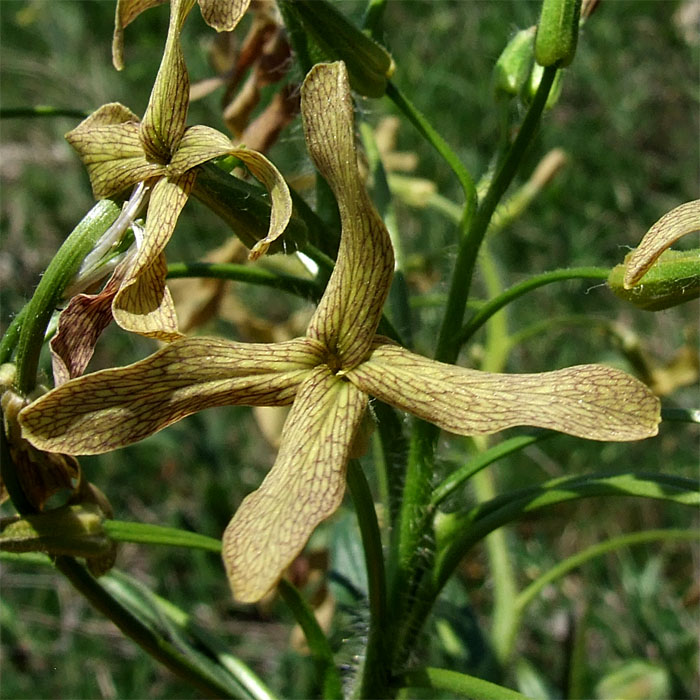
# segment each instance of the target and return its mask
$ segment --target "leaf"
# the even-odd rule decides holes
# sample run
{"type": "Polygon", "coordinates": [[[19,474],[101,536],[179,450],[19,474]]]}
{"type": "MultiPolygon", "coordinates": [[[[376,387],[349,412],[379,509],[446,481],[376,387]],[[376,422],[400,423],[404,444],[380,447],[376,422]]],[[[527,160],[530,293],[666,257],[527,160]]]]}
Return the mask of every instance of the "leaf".
{"type": "Polygon", "coordinates": [[[354,115],[347,74],[344,63],[318,64],[309,73],[302,87],[302,112],[305,135],[312,159],[332,190],[338,203],[342,232],[337,262],[326,290],[308,329],[308,335],[319,340],[336,356],[341,367],[351,367],[365,359],[381,316],[393,275],[394,255],[387,229],[370,200],[359,172],[354,141],[354,115]]]}
{"type": "Polygon", "coordinates": [[[133,443],[194,412],[210,407],[225,405],[283,405],[291,403],[302,380],[318,362],[319,350],[305,338],[274,345],[248,344],[203,337],[175,341],[144,360],[125,367],[105,370],[74,379],[41,397],[20,413],[23,437],[41,449],[78,454],[97,454],[133,443]]]}
{"type": "Polygon", "coordinates": [[[531,426],[548,428],[588,439],[620,441],[637,440],[656,435],[660,418],[659,401],[644,384],[622,371],[600,365],[584,365],[538,374],[493,374],[449,365],[416,355],[397,345],[377,344],[368,361],[346,374],[347,378],[365,392],[451,432],[464,435],[490,434],[514,426],[531,426]]]}
{"type": "Polygon", "coordinates": [[[245,498],[223,535],[223,559],[234,596],[240,602],[255,602],[264,596],[277,582],[284,571],[303,548],[315,527],[334,512],[341,503],[345,489],[345,474],[352,443],[365,411],[367,399],[356,387],[332,374],[327,366],[319,366],[306,376],[285,425],[281,441],[281,448],[275,463],[258,490],[245,498]]]}

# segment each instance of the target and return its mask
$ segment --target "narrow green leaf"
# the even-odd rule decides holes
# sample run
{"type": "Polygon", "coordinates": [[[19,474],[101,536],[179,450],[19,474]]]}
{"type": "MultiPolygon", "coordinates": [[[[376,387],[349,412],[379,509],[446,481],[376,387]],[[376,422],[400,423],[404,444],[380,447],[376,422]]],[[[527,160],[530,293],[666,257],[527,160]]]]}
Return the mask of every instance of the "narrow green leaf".
{"type": "Polygon", "coordinates": [[[508,688],[473,676],[445,669],[426,667],[421,669],[404,674],[400,679],[401,688],[425,688],[438,691],[444,691],[474,700],[528,700],[526,696],[508,688]]]}
{"type": "Polygon", "coordinates": [[[221,544],[220,540],[193,532],[174,528],[144,523],[113,520],[105,520],[102,524],[103,531],[112,539],[118,541],[169,546],[174,546],[205,550],[217,553],[221,553],[221,544]]]}

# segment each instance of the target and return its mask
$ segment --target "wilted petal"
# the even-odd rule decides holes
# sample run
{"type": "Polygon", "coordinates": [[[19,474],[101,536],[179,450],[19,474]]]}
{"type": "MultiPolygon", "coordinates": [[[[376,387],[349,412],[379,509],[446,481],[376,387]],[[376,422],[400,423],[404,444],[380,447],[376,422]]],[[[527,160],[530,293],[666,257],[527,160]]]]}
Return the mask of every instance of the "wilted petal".
{"type": "Polygon", "coordinates": [[[93,354],[95,344],[102,333],[112,320],[112,301],[118,290],[121,278],[115,273],[104,288],[97,294],[79,294],[71,298],[69,303],[59,316],[57,331],[50,342],[54,383],[57,386],[82,374],[93,354]]]}
{"type": "Polygon", "coordinates": [[[301,381],[318,362],[319,348],[303,338],[273,345],[237,343],[216,338],[196,337],[173,342],[144,360],[125,367],[105,370],[74,379],[41,397],[21,412],[20,419],[23,437],[40,449],[78,454],[95,454],[109,451],[135,442],[196,411],[223,405],[284,405],[292,402],[301,381]]]}
{"type": "Polygon", "coordinates": [[[589,439],[612,441],[638,440],[655,435],[660,418],[659,401],[644,384],[622,371],[599,365],[584,365],[538,374],[493,374],[449,365],[416,355],[398,346],[386,343],[378,345],[365,363],[347,373],[347,378],[365,392],[451,432],[464,435],[490,434],[513,426],[531,426],[547,428],[589,439]]]}
{"type": "Polygon", "coordinates": [[[700,200],[695,200],[683,204],[670,211],[655,223],[645,235],[636,250],[629,255],[626,260],[626,270],[624,278],[624,287],[628,289],[635,285],[645,274],[664,251],[680,238],[692,232],[700,230],[700,200]]]}
{"type": "Polygon", "coordinates": [[[300,388],[282,434],[280,451],[274,466],[258,490],[245,498],[223,535],[223,558],[234,596],[240,602],[255,602],[268,592],[304,546],[315,527],[334,512],[341,503],[345,489],[345,472],[352,444],[366,407],[367,398],[359,389],[332,374],[326,366],[320,366],[307,376],[300,388]]]}
{"type": "Polygon", "coordinates": [[[124,28],[129,24],[140,14],[147,9],[164,3],[167,0],[117,0],[117,4],[115,18],[115,26],[113,38],[112,53],[113,65],[118,70],[122,70],[124,65],[123,58],[124,28]]]}
{"type": "Polygon", "coordinates": [[[247,10],[251,0],[198,0],[203,18],[207,24],[219,32],[226,31],[232,31],[237,25],[247,10]]]}
{"type": "Polygon", "coordinates": [[[141,127],[140,136],[142,147],[148,159],[163,164],[168,163],[175,152],[185,131],[185,126],[189,101],[189,79],[180,41],[180,35],[184,21],[195,0],[171,0],[170,24],[162,61],[151,94],[141,127]]]}
{"type": "Polygon", "coordinates": [[[66,135],[66,139],[77,152],[87,168],[95,197],[102,198],[111,196],[138,182],[160,175],[164,172],[163,166],[146,161],[139,137],[139,119],[129,109],[118,103],[111,103],[102,106],[66,135]]]}
{"type": "Polygon", "coordinates": [[[301,106],[306,140],[311,157],[331,188],[338,202],[342,229],[341,242],[336,265],[325,293],[311,322],[308,335],[320,339],[339,359],[341,366],[351,366],[363,360],[369,350],[391,282],[394,262],[393,252],[387,230],[370,200],[358,169],[354,138],[354,115],[346,69],[342,62],[330,64],[317,64],[309,73],[302,88],[301,106]]]}
{"type": "Polygon", "coordinates": [[[143,241],[115,299],[112,307],[115,320],[125,330],[164,340],[172,340],[180,336],[173,303],[165,282],[167,267],[162,253],[173,232],[180,212],[187,200],[196,176],[194,172],[189,172],[175,180],[161,179],[155,184],[150,198],[143,241]]]}

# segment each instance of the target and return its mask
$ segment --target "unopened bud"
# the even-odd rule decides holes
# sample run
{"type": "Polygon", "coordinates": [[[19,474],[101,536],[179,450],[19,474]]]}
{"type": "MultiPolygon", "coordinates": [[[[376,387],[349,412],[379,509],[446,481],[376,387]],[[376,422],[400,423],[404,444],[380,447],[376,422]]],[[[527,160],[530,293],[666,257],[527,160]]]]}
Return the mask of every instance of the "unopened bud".
{"type": "Polygon", "coordinates": [[[538,64],[544,67],[564,67],[570,64],[575,54],[577,44],[581,4],[581,0],[543,0],[541,13],[535,41],[535,58],[538,64]]]}

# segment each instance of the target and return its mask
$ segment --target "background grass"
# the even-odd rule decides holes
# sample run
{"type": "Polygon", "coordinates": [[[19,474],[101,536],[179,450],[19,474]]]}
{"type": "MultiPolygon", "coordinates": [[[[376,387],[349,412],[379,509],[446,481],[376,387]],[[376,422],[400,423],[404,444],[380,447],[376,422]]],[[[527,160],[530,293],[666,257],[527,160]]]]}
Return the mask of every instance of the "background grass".
{"type": "MultiPolygon", "coordinates": [[[[544,128],[523,172],[525,178],[548,149],[564,148],[569,164],[526,213],[493,240],[491,247],[506,287],[532,274],[563,266],[615,265],[665,211],[698,195],[698,43],[684,20],[691,2],[605,0],[584,31],[576,60],[566,73],[561,101],[545,118],[544,128]]],[[[675,697],[697,697],[696,642],[698,550],[683,543],[633,548],[591,562],[539,596],[527,614],[518,647],[523,659],[504,679],[539,697],[568,695],[567,647],[581,634],[587,657],[581,685],[584,697],[593,696],[600,678],[638,658],[660,666],[675,697]]],[[[50,571],[4,563],[1,577],[2,697],[190,698],[196,696],[94,613],[64,580],[50,571]]],[[[119,519],[174,525],[218,537],[244,495],[257,486],[275,457],[248,408],[225,408],[196,415],[137,445],[102,457],[81,459],[86,474],[107,493],[119,519]]],[[[43,104],[89,111],[108,101],[120,101],[142,114],[157,69],[167,21],[167,7],[150,10],[126,31],[126,71],[116,74],[109,60],[113,2],[5,0],[0,5],[0,98],[4,108],[43,104]]],[[[497,136],[497,114],[491,91],[491,68],[510,35],[537,20],[538,2],[394,1],[386,9],[385,40],[397,62],[396,82],[427,115],[478,178],[488,166],[497,136]]],[[[2,121],[0,295],[4,323],[22,307],[56,248],[93,202],[84,168],[61,137],[77,120],[57,118],[2,121]]],[[[275,600],[255,608],[234,605],[216,555],[124,544],[117,565],[197,617],[254,667],[283,698],[314,695],[313,665],[289,646],[290,617],[275,600]]],[[[691,517],[685,509],[655,502],[583,501],[531,516],[507,534],[514,564],[523,585],[566,556],[609,536],[642,528],[691,526],[691,517]]],[[[657,439],[629,445],[603,445],[561,436],[501,462],[493,470],[503,490],[566,474],[635,468],[684,475],[697,474],[697,428],[664,424],[657,439]]],[[[684,343],[696,351],[698,306],[693,304],[652,315],[626,307],[601,286],[570,282],[542,289],[515,303],[507,315],[513,333],[547,318],[577,314],[613,321],[636,337],[653,365],[668,364],[684,343]]],[[[447,589],[430,649],[418,657],[467,671],[478,669],[487,645],[478,625],[488,626],[492,584],[484,555],[477,553],[462,565],[461,584],[447,589]]],[[[398,204],[397,210],[413,295],[426,299],[444,294],[455,251],[454,227],[444,216],[398,204]]],[[[508,371],[539,371],[582,362],[603,361],[631,369],[614,338],[596,326],[555,325],[516,348],[509,358],[508,371]]],[[[230,234],[198,204],[189,203],[167,252],[171,261],[199,257],[230,234]]],[[[397,148],[418,154],[416,175],[433,181],[442,195],[461,202],[452,173],[407,124],[400,126],[397,148]]],[[[236,286],[232,292],[243,300],[251,317],[278,322],[310,308],[291,298],[236,286]]],[[[153,344],[110,329],[103,337],[91,367],[125,364],[150,352],[153,344]]],[[[193,81],[211,75],[207,53],[214,35],[193,12],[185,37],[185,51],[193,81]]],[[[337,541],[353,519],[341,514],[315,534],[309,550],[336,549],[335,569],[357,574],[355,561],[337,541]]],[[[287,175],[310,171],[297,121],[269,154],[287,175]]],[[[335,629],[341,657],[351,670],[365,630],[361,613],[338,610],[335,629]]],[[[426,303],[413,311],[417,351],[430,353],[440,315],[426,303]]],[[[193,105],[189,121],[223,128],[218,93],[193,105]]],[[[373,124],[394,111],[386,100],[361,101],[363,116],[373,124]]],[[[692,407],[698,402],[695,384],[666,398],[666,405],[692,407]]],[[[444,463],[465,460],[465,443],[457,439],[444,445],[444,463]]],[[[477,359],[485,338],[479,334],[465,352],[464,363],[477,359]]],[[[207,329],[238,335],[235,324],[219,322],[207,329]]],[[[360,17],[363,3],[343,3],[343,10],[360,17]]],[[[655,697],[652,687],[639,697],[655,697]]]]}

